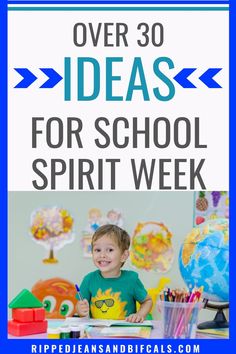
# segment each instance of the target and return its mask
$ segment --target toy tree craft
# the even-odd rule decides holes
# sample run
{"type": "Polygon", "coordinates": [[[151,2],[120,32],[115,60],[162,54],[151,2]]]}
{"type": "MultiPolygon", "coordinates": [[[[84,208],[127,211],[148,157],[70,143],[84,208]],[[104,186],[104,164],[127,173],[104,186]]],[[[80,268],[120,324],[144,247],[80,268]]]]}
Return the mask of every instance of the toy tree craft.
{"type": "Polygon", "coordinates": [[[41,208],[33,212],[31,219],[31,225],[30,232],[36,242],[44,246],[49,252],[49,257],[43,260],[44,263],[57,263],[58,261],[54,256],[54,251],[62,248],[65,244],[70,243],[75,239],[72,233],[73,219],[69,214],[67,210],[61,208],[55,207],[50,208],[41,208]]]}

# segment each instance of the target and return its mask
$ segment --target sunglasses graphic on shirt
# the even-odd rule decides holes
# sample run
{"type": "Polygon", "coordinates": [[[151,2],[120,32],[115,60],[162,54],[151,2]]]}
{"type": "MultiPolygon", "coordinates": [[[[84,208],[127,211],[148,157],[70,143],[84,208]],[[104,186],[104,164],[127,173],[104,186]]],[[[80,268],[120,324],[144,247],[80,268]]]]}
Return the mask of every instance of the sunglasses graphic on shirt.
{"type": "Polygon", "coordinates": [[[110,299],[100,300],[95,301],[95,306],[99,309],[103,306],[104,302],[107,307],[112,307],[114,304],[114,300],[112,298],[108,298],[110,299]]]}

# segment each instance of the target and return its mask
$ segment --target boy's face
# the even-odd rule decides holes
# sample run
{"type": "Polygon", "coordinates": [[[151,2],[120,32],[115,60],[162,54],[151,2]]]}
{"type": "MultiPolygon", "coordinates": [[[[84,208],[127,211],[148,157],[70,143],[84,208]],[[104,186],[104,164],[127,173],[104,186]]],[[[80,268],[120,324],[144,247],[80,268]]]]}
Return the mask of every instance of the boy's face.
{"type": "Polygon", "coordinates": [[[104,277],[114,277],[119,276],[122,263],[128,258],[129,253],[128,249],[123,252],[113,238],[107,235],[105,235],[100,238],[94,242],[92,256],[93,254],[93,261],[95,265],[101,272],[104,277]]]}

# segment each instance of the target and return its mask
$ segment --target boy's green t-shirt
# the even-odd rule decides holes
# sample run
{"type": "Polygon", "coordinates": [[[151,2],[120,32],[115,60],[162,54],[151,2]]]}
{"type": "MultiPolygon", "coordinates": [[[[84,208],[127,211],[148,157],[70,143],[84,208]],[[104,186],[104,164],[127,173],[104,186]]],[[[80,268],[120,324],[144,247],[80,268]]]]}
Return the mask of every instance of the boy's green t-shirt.
{"type": "Polygon", "coordinates": [[[99,270],[92,272],[85,276],[80,286],[80,290],[83,297],[87,299],[90,305],[90,315],[92,318],[109,319],[124,319],[129,315],[136,312],[136,301],[143,302],[147,296],[147,292],[139,278],[137,273],[133,271],[121,270],[121,275],[117,278],[104,278],[99,270]]]}

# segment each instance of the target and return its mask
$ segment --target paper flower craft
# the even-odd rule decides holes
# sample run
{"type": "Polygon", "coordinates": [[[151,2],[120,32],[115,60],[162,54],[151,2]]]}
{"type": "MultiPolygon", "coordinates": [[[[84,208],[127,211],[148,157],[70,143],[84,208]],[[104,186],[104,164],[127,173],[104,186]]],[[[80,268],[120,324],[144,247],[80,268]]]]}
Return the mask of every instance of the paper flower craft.
{"type": "Polygon", "coordinates": [[[43,260],[44,263],[57,263],[58,261],[54,256],[54,250],[57,250],[63,247],[65,244],[70,243],[75,239],[72,232],[73,223],[73,219],[70,215],[67,210],[57,207],[52,207],[50,208],[42,208],[38,209],[32,213],[31,220],[30,233],[33,237],[36,242],[42,245],[49,250],[49,257],[43,260]]]}

